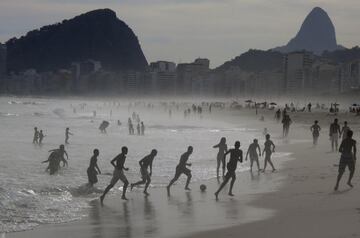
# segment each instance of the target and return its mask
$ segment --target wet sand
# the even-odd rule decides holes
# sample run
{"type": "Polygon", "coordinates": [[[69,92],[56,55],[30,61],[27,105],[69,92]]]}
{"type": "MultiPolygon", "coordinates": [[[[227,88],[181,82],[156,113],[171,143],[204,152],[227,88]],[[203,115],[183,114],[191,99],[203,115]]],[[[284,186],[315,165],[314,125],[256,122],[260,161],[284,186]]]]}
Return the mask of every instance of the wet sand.
{"type": "MultiPolygon", "coordinates": [[[[296,124],[292,126],[290,134],[289,144],[278,147],[277,151],[292,152],[295,160],[285,162],[276,173],[253,174],[246,172],[239,174],[234,187],[235,197],[231,198],[227,197],[227,186],[220,195],[220,200],[216,202],[213,194],[218,185],[216,179],[206,183],[208,190],[202,194],[199,189],[199,184],[191,184],[192,192],[185,192],[181,184],[174,186],[171,197],[167,198],[165,188],[154,188],[150,189],[151,196],[145,200],[140,189],[128,194],[130,200],[126,202],[121,201],[119,197],[109,196],[105,201],[104,207],[100,206],[99,201],[92,202],[89,216],[81,221],[54,225],[44,225],[29,231],[7,234],[6,237],[20,238],[43,237],[78,237],[196,237],[309,237],[359,237],[360,206],[358,202],[360,190],[356,187],[360,177],[356,174],[353,181],[355,188],[349,189],[346,184],[348,173],[345,174],[342,183],[338,192],[333,192],[337,169],[334,165],[338,163],[339,153],[329,153],[330,147],[328,137],[328,123],[335,117],[329,117],[324,113],[317,114],[299,114],[292,117],[296,124]],[[320,120],[320,124],[323,128],[322,135],[316,148],[312,148],[311,137],[309,130],[310,124],[315,118],[320,120]],[[302,143],[290,144],[293,139],[304,140],[302,143]]],[[[235,121],[238,116],[249,117],[252,121],[248,123],[259,127],[267,127],[270,133],[279,134],[281,126],[272,121],[273,112],[264,112],[266,122],[257,122],[252,112],[232,112],[233,117],[222,119],[235,121]]],[[[360,119],[351,117],[350,127],[360,119]]],[[[279,166],[279,161],[274,161],[275,166],[279,166]]],[[[355,135],[359,135],[358,125],[356,125],[357,131],[355,135]]]]}

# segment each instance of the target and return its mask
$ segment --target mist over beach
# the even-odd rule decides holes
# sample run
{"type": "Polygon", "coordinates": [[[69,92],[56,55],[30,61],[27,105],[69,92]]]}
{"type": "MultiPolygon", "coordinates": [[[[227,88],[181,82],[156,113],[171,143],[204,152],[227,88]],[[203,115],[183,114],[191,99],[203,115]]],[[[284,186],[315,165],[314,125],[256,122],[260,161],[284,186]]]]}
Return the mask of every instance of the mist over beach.
{"type": "Polygon", "coordinates": [[[301,3],[234,0],[226,1],[103,1],[22,1],[2,0],[0,6],[0,238],[67,237],[92,238],[245,237],[359,237],[359,177],[357,169],[357,142],[360,138],[360,61],[359,36],[355,32],[360,4],[355,1],[341,2],[308,0],[301,3]]]}

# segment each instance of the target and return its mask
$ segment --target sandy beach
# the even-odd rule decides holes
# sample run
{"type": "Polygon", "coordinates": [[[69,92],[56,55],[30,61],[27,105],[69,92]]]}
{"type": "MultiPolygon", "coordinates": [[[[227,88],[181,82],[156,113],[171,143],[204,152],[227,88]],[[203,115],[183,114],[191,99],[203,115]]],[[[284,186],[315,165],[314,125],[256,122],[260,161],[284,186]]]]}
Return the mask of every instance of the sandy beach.
{"type": "MultiPolygon", "coordinates": [[[[192,192],[185,192],[182,185],[174,186],[171,197],[167,197],[165,188],[150,188],[151,196],[145,199],[140,188],[128,194],[130,200],[126,202],[120,200],[120,197],[109,196],[106,200],[103,208],[97,199],[90,203],[91,207],[89,215],[82,220],[68,223],[38,226],[35,230],[5,234],[7,238],[40,237],[78,237],[213,237],[265,237],[356,237],[360,236],[359,219],[360,211],[358,203],[359,191],[357,187],[359,177],[356,173],[353,181],[355,188],[349,189],[345,183],[349,173],[346,173],[338,192],[333,191],[336,177],[339,154],[330,152],[330,143],[328,137],[328,124],[335,118],[322,113],[304,113],[290,114],[294,122],[291,128],[289,139],[283,141],[283,145],[277,147],[275,151],[292,153],[293,160],[282,161],[281,158],[273,158],[278,170],[275,174],[268,171],[264,174],[245,172],[239,173],[234,188],[235,197],[229,198],[227,194],[228,186],[221,192],[219,201],[215,201],[214,192],[218,186],[216,179],[207,182],[207,191],[203,193],[199,190],[199,183],[191,183],[192,192]],[[319,120],[323,129],[317,148],[312,147],[311,135],[309,128],[315,118],[319,120]]],[[[281,125],[273,122],[273,111],[260,111],[256,117],[253,111],[230,111],[231,117],[224,117],[220,114],[213,116],[218,120],[228,120],[235,123],[237,118],[248,119],[250,126],[260,128],[267,127],[270,134],[279,136],[281,132],[281,125]],[[265,115],[265,122],[260,122],[257,118],[261,115],[265,115]]],[[[348,120],[351,128],[355,129],[355,139],[358,139],[359,131],[358,118],[351,115],[340,115],[339,121],[348,120]]],[[[264,161],[261,157],[261,167],[264,161]]]]}

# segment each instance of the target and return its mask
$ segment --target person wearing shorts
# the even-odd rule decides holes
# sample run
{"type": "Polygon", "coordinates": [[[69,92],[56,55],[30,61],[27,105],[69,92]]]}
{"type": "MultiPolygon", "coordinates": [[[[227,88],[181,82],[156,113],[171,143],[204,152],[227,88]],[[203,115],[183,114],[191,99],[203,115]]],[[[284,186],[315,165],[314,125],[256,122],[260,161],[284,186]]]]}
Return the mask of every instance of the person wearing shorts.
{"type": "Polygon", "coordinates": [[[267,163],[269,163],[272,168],[272,172],[275,172],[276,170],[271,160],[271,156],[274,151],[275,153],[275,146],[272,140],[270,140],[270,135],[268,134],[265,136],[266,140],[264,144],[264,149],[262,154],[264,155],[265,153],[264,166],[262,173],[263,171],[264,173],[267,166],[267,163]]]}
{"type": "Polygon", "coordinates": [[[219,193],[228,182],[231,178],[229,193],[227,194],[230,196],[234,196],[232,192],[233,186],[235,182],[236,178],[236,172],[237,164],[238,162],[242,163],[243,159],[243,154],[242,150],[238,149],[240,148],[240,142],[236,140],[235,144],[235,148],[227,151],[224,156],[226,159],[226,155],[230,153],[230,159],[227,165],[227,172],[222,183],[219,188],[215,193],[216,200],[218,200],[218,195],[219,193]]]}
{"type": "Polygon", "coordinates": [[[88,183],[91,188],[95,183],[99,182],[98,181],[97,176],[97,174],[101,174],[101,172],[97,164],[97,159],[99,155],[99,150],[94,148],[93,155],[90,160],[90,164],[87,170],[88,179],[88,183]]]}
{"type": "Polygon", "coordinates": [[[353,177],[355,171],[356,155],[356,140],[352,139],[353,133],[353,131],[349,130],[347,132],[347,136],[342,142],[340,146],[339,151],[341,154],[337,179],[336,184],[334,190],[337,191],[339,186],[339,183],[345,171],[346,167],[348,167],[350,172],[350,173],[347,184],[348,186],[353,187],[351,181],[353,177]]]}
{"type": "Polygon", "coordinates": [[[113,188],[116,183],[120,180],[124,183],[123,189],[123,193],[121,198],[124,200],[127,200],[126,196],[126,191],[129,183],[124,173],[124,170],[127,171],[130,169],[124,167],[125,159],[126,161],[126,156],[128,152],[128,148],[124,146],[121,148],[122,152],[114,158],[111,162],[111,163],[114,167],[113,177],[112,178],[110,183],[106,188],[104,191],[103,195],[100,196],[101,205],[102,203],[103,205],[103,201],[107,193],[113,188]]]}
{"type": "Polygon", "coordinates": [[[178,165],[177,164],[175,175],[173,179],[172,179],[167,187],[167,191],[169,196],[170,194],[170,187],[171,187],[173,183],[177,181],[181,175],[181,174],[185,174],[187,177],[186,185],[185,186],[185,190],[190,190],[189,185],[192,176],[191,172],[192,171],[185,166],[191,166],[191,163],[188,163],[189,156],[191,155],[193,151],[193,147],[191,146],[189,146],[186,152],[182,154],[178,165]]]}
{"type": "Polygon", "coordinates": [[[131,184],[131,190],[132,190],[134,186],[139,186],[137,185],[145,184],[145,188],[143,193],[147,196],[150,194],[147,192],[148,186],[149,186],[151,182],[152,168],[153,161],[155,157],[157,154],[157,150],[153,149],[150,154],[146,156],[142,159],[139,161],[141,176],[142,176],[142,180],[139,181],[131,184]],[[150,168],[150,172],[149,173],[148,168],[150,168]]]}
{"type": "Polygon", "coordinates": [[[247,152],[245,160],[247,160],[249,154],[250,156],[250,171],[252,171],[253,163],[256,162],[258,169],[259,172],[260,170],[260,168],[258,156],[261,156],[261,150],[257,139],[254,139],[252,144],[250,144],[247,152]],[[260,153],[257,153],[257,149],[258,151],[260,153]]]}

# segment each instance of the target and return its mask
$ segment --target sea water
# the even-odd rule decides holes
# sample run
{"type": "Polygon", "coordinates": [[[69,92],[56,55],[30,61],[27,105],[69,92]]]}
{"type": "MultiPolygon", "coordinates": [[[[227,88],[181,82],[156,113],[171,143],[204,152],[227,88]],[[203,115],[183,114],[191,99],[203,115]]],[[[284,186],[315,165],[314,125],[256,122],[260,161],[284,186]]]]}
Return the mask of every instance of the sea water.
{"type": "MultiPolygon", "coordinates": [[[[1,97],[0,103],[0,232],[10,232],[30,229],[41,224],[45,224],[67,222],[80,219],[88,214],[89,202],[97,198],[110,181],[113,168],[110,163],[111,159],[121,152],[121,146],[127,146],[129,150],[125,166],[131,168],[126,174],[130,182],[137,181],[140,177],[138,161],[153,149],[157,149],[158,153],[153,166],[152,186],[165,186],[173,176],[181,154],[185,152],[190,144],[195,149],[190,158],[193,181],[207,180],[216,177],[216,158],[217,150],[211,147],[219,142],[221,137],[226,137],[228,146],[232,147],[236,139],[241,141],[244,152],[253,138],[261,136],[261,132],[251,128],[245,128],[246,122],[239,121],[236,125],[213,119],[206,109],[201,115],[192,113],[184,119],[183,110],[191,105],[181,104],[179,108],[152,101],[153,107],[148,107],[148,103],[129,106],[129,101],[119,100],[52,99],[40,98],[21,98],[1,97]],[[45,171],[47,165],[40,163],[48,158],[50,149],[58,148],[64,142],[66,126],[74,135],[69,138],[70,144],[65,146],[69,157],[69,167],[60,170],[58,174],[51,176],[45,171]],[[98,164],[102,172],[98,177],[99,181],[93,189],[87,188],[87,168],[94,148],[100,149],[98,164]],[[135,111],[146,126],[145,136],[128,135],[127,121],[135,111]],[[34,126],[42,130],[46,136],[41,147],[32,143],[34,126]],[[106,134],[99,133],[99,125],[104,120],[111,122],[106,134]],[[118,119],[122,123],[120,127],[117,123],[118,119]],[[92,114],[96,110],[96,117],[92,114]],[[170,107],[173,112],[169,114],[170,107]]],[[[111,193],[120,193],[122,184],[118,183],[111,193]]],[[[240,164],[238,171],[244,171],[249,168],[240,164]]],[[[186,178],[182,177],[178,183],[184,183],[186,178]]],[[[134,122],[135,132],[137,124],[134,122]]]]}

